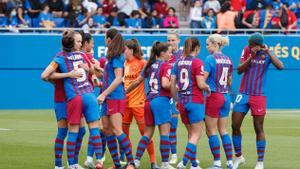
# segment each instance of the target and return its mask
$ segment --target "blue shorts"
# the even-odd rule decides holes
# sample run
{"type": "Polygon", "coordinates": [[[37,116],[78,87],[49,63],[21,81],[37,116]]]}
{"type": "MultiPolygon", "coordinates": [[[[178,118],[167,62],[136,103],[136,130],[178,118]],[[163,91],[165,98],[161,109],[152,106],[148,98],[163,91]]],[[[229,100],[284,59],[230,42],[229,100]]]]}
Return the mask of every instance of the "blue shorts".
{"type": "Polygon", "coordinates": [[[57,122],[58,121],[59,121],[63,119],[67,119],[67,106],[66,102],[55,102],[54,105],[55,113],[57,122]]]}
{"type": "Polygon", "coordinates": [[[178,115],[179,113],[176,109],[175,103],[173,99],[170,99],[171,109],[172,115],[178,115]]]}
{"type": "Polygon", "coordinates": [[[99,120],[99,106],[96,97],[93,93],[90,93],[82,95],[83,111],[84,116],[85,116],[87,123],[99,120]]]}
{"type": "Polygon", "coordinates": [[[181,117],[183,123],[186,124],[191,124],[199,122],[204,120],[205,114],[205,112],[204,105],[199,103],[190,103],[182,104],[184,103],[180,103],[178,104],[181,117]]]}
{"type": "Polygon", "coordinates": [[[168,97],[158,97],[146,102],[145,105],[145,112],[144,116],[145,120],[145,123],[147,126],[160,125],[171,122],[171,112],[170,101],[168,97]]]}
{"type": "Polygon", "coordinates": [[[235,101],[233,109],[233,112],[247,113],[249,110],[250,108],[251,110],[251,114],[254,116],[264,116],[266,113],[266,97],[264,96],[258,96],[243,94],[238,94],[235,101]]]}

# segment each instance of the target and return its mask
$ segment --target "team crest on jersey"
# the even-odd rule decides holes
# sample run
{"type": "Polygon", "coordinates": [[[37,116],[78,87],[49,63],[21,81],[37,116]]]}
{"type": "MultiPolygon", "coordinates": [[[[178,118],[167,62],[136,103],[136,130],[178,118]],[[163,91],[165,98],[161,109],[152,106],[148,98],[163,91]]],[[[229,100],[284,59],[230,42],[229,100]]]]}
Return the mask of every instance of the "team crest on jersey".
{"type": "Polygon", "coordinates": [[[132,66],[134,67],[131,67],[130,71],[132,72],[136,72],[138,69],[136,65],[132,66]]]}
{"type": "Polygon", "coordinates": [[[266,58],[266,55],[265,54],[261,54],[261,58],[264,59],[266,58]]]}

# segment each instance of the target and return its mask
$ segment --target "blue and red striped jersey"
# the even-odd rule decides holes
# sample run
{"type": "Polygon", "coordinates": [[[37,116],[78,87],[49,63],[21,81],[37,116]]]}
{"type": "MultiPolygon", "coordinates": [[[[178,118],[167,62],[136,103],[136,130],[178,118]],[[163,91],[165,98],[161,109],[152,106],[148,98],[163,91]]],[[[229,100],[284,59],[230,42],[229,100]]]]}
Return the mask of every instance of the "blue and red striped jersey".
{"type": "Polygon", "coordinates": [[[66,95],[67,100],[69,100],[73,98],[77,95],[82,95],[86,93],[90,93],[93,92],[92,84],[88,81],[88,73],[84,69],[80,67],[80,64],[88,62],[85,59],[84,54],[81,52],[71,52],[67,53],[62,53],[54,58],[54,62],[58,64],[58,69],[63,73],[71,72],[69,71],[75,70],[81,73],[82,73],[82,77],[78,78],[65,78],[64,81],[64,88],[66,95]]]}
{"type": "MultiPolygon", "coordinates": [[[[123,69],[123,73],[122,78],[124,75],[124,67],[125,59],[123,54],[119,56],[112,58],[109,60],[106,59],[104,67],[103,78],[102,77],[103,85],[102,91],[106,90],[111,84],[114,80],[116,78],[114,70],[118,68],[119,68],[123,69]]],[[[118,100],[125,99],[125,93],[124,84],[122,80],[122,83],[118,85],[116,89],[109,94],[106,98],[109,99],[116,99],[118,100]]]]}
{"type": "Polygon", "coordinates": [[[184,57],[179,59],[174,65],[172,71],[172,75],[176,76],[177,82],[178,92],[179,102],[182,103],[199,103],[203,104],[204,100],[203,91],[198,87],[196,79],[196,76],[203,76],[204,74],[204,66],[202,61],[198,58],[193,57],[191,56],[187,56],[189,57],[184,57]]]}
{"type": "Polygon", "coordinates": [[[211,55],[207,56],[205,60],[204,67],[205,72],[209,73],[209,75],[207,79],[207,84],[209,85],[212,92],[224,93],[228,93],[228,78],[232,73],[232,62],[229,57],[225,55],[222,53],[218,53],[211,55]]]}
{"type": "MultiPolygon", "coordinates": [[[[245,72],[244,72],[241,83],[239,92],[242,93],[250,95],[265,95],[265,87],[267,76],[267,71],[271,62],[270,56],[265,52],[263,51],[258,51],[255,56],[251,61],[251,63],[249,69],[245,72]]],[[[243,62],[247,60],[251,55],[251,53],[249,48],[248,46],[244,48],[240,61],[243,62]]]]}
{"type": "Polygon", "coordinates": [[[146,99],[149,100],[153,99],[160,96],[165,96],[170,98],[171,96],[170,91],[163,88],[162,85],[162,78],[165,77],[169,79],[170,79],[171,67],[168,62],[165,62],[160,60],[156,60],[151,66],[147,75],[144,74],[144,69],[141,74],[144,77],[148,83],[147,87],[149,88],[145,91],[149,91],[147,93],[146,99]]]}
{"type": "Polygon", "coordinates": [[[170,57],[169,62],[173,68],[174,63],[179,60],[182,56],[183,55],[183,51],[179,49],[177,52],[173,52],[171,58],[170,57]]]}

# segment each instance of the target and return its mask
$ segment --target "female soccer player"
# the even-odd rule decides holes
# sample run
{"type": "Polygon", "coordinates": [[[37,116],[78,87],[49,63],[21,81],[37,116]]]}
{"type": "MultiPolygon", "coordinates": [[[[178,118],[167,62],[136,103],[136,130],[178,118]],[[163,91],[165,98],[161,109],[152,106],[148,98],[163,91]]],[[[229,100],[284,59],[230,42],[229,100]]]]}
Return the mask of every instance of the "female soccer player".
{"type": "Polygon", "coordinates": [[[136,154],[135,163],[135,168],[140,168],[140,160],[155,131],[155,125],[158,125],[160,134],[160,151],[161,155],[162,163],[161,169],[173,169],[173,167],[169,165],[168,161],[169,157],[170,148],[169,135],[171,118],[170,101],[170,74],[171,68],[168,62],[171,56],[171,47],[167,43],[155,42],[154,43],[151,50],[151,54],[149,60],[146,65],[142,73],[135,82],[132,83],[128,88],[126,92],[129,93],[139,85],[146,79],[148,83],[148,91],[146,99],[145,108],[145,127],[144,134],[141,138],[138,145],[136,154]]]}
{"type": "MultiPolygon", "coordinates": [[[[129,137],[129,133],[130,127],[133,117],[134,117],[137,123],[139,131],[143,136],[145,127],[144,116],[144,110],[145,98],[146,100],[145,94],[144,83],[140,83],[138,87],[133,90],[129,93],[126,94],[126,106],[125,113],[123,119],[123,130],[125,134],[129,137]]],[[[138,78],[142,71],[146,63],[146,62],[143,58],[143,53],[140,45],[136,39],[133,39],[125,41],[125,67],[124,84],[126,89],[138,78]]],[[[147,147],[147,149],[150,159],[151,165],[151,169],[158,168],[156,164],[156,160],[153,140],[152,139],[147,147]]]]}
{"type": "Polygon", "coordinates": [[[178,165],[177,168],[182,169],[186,168],[187,163],[190,160],[192,164],[191,169],[198,169],[200,168],[196,160],[196,156],[197,144],[202,132],[202,128],[204,117],[204,100],[203,91],[210,93],[210,87],[205,83],[204,74],[204,67],[202,61],[199,59],[197,57],[200,51],[200,43],[197,38],[187,38],[184,44],[184,48],[183,57],[176,62],[172,70],[171,83],[171,89],[173,97],[177,105],[178,101],[178,107],[181,117],[182,121],[185,125],[188,131],[188,142],[183,159],[178,165]],[[177,94],[176,84],[178,89],[178,96],[177,94]]]}
{"type": "MultiPolygon", "coordinates": [[[[170,139],[171,151],[172,155],[171,157],[170,164],[176,164],[178,159],[177,156],[177,139],[176,132],[178,124],[178,112],[175,107],[175,104],[172,98],[171,100],[171,104],[172,116],[171,120],[170,139]]],[[[170,32],[167,37],[168,43],[172,48],[172,56],[169,61],[169,62],[173,68],[173,65],[178,59],[182,57],[182,50],[179,49],[180,38],[177,32],[170,32]]]]}
{"type": "Polygon", "coordinates": [[[132,152],[131,148],[131,144],[126,135],[122,129],[122,115],[124,114],[126,102],[125,101],[125,96],[124,85],[122,81],[123,77],[124,63],[124,55],[123,53],[125,48],[124,41],[122,36],[117,29],[109,29],[106,33],[105,41],[108,49],[106,58],[106,62],[104,70],[103,79],[103,86],[102,93],[98,97],[98,103],[103,105],[101,110],[103,126],[105,131],[107,141],[109,150],[113,159],[114,164],[114,168],[120,168],[121,166],[118,154],[116,136],[121,148],[125,152],[127,159],[128,163],[128,167],[132,166],[133,160],[132,152]]]}
{"type": "Polygon", "coordinates": [[[250,107],[253,118],[254,127],[256,134],[256,143],[257,153],[258,157],[257,162],[255,169],[263,169],[264,165],[263,161],[265,152],[266,142],[263,126],[264,120],[266,113],[266,98],[265,94],[266,74],[271,62],[278,70],[282,70],[284,67],[283,63],[275,56],[269,51],[268,47],[264,43],[264,39],[262,35],[257,33],[251,35],[249,39],[248,44],[244,49],[240,60],[240,64],[238,67],[238,73],[240,74],[244,73],[241,83],[239,93],[235,101],[233,110],[232,119],[232,136],[236,159],[232,168],[237,169],[241,164],[245,163],[245,159],[242,155],[242,137],[240,129],[244,118],[250,107]]]}
{"type": "Polygon", "coordinates": [[[103,169],[103,164],[101,160],[102,156],[102,146],[98,123],[99,115],[97,112],[98,108],[96,97],[93,93],[93,89],[87,78],[89,71],[89,67],[86,65],[87,61],[81,52],[78,52],[81,46],[82,37],[78,32],[68,31],[64,32],[62,40],[63,52],[59,55],[55,57],[53,61],[46,69],[42,75],[44,79],[48,79],[54,71],[55,72],[58,68],[62,73],[66,73],[74,70],[81,73],[82,77],[76,79],[74,78],[64,78],[64,88],[66,93],[67,103],[67,115],[68,129],[69,127],[67,146],[69,169],[77,169],[79,164],[76,164],[75,155],[75,151],[77,139],[78,138],[79,126],[81,119],[83,113],[88,124],[90,132],[90,136],[93,141],[93,145],[97,160],[96,165],[96,169],[103,169]]]}
{"type": "Polygon", "coordinates": [[[213,34],[208,37],[206,41],[206,47],[211,55],[207,56],[204,64],[205,78],[207,83],[211,89],[211,95],[206,98],[205,112],[206,114],[205,121],[206,127],[206,131],[209,141],[210,148],[214,158],[214,161],[212,169],[222,169],[220,157],[220,145],[216,129],[218,128],[219,133],[221,137],[227,160],[227,168],[232,169],[233,165],[232,160],[232,145],[230,137],[227,132],[228,117],[230,110],[230,96],[228,93],[228,89],[231,85],[232,73],[232,63],[229,57],[222,53],[222,48],[229,44],[229,39],[225,37],[218,34],[213,34]]]}

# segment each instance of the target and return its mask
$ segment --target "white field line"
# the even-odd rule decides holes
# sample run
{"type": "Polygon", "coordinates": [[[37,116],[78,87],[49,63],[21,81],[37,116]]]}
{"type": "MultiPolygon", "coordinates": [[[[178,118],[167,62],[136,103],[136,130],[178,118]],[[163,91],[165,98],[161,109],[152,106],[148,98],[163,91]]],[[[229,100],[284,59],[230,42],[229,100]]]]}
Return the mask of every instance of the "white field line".
{"type": "Polygon", "coordinates": [[[9,131],[13,129],[0,128],[0,131],[9,131]]]}

